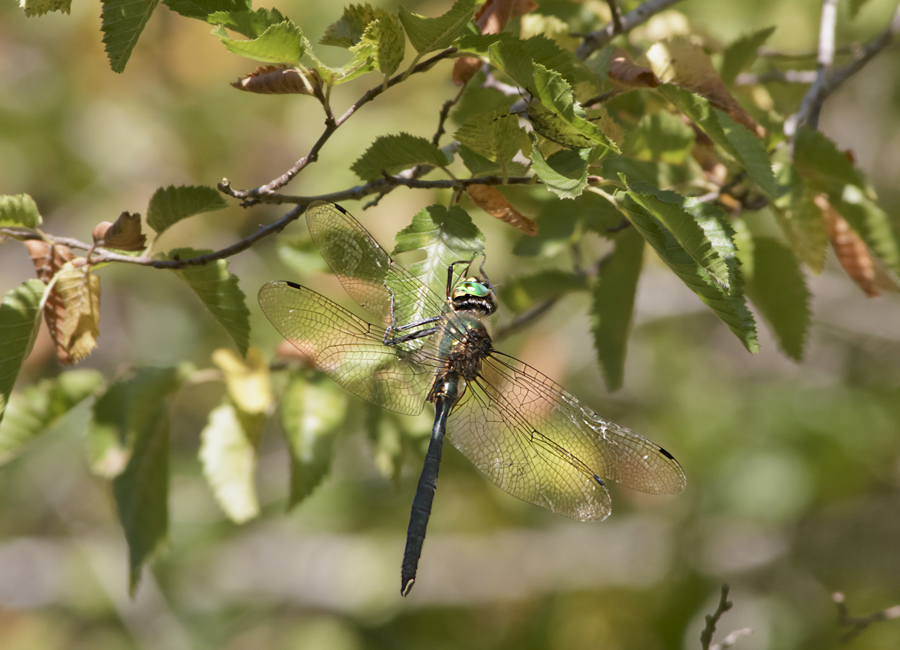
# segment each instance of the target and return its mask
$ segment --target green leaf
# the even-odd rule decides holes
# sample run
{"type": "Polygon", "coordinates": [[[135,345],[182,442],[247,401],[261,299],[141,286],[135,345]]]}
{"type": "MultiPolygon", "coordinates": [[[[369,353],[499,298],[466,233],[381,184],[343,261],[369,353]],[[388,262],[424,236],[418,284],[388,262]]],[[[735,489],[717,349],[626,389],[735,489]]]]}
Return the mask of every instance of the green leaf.
{"type": "MultiPolygon", "coordinates": [[[[424,260],[407,265],[407,269],[418,279],[441,295],[446,292],[447,270],[450,264],[457,261],[472,259],[476,255],[482,252],[484,244],[484,236],[473,223],[470,216],[460,207],[454,206],[448,209],[441,205],[433,205],[419,211],[413,218],[412,223],[397,234],[394,255],[417,250],[424,250],[427,256],[424,260]]],[[[435,314],[420,314],[417,319],[411,314],[402,322],[410,322],[431,316],[435,314]]]]}
{"type": "Polygon", "coordinates": [[[835,184],[850,184],[862,189],[866,188],[865,180],[845,153],[839,150],[834,142],[817,130],[802,126],[796,133],[794,144],[793,163],[800,172],[812,185],[821,190],[828,191],[835,184]]]}
{"type": "Polygon", "coordinates": [[[593,122],[589,121],[586,114],[574,97],[572,88],[560,74],[535,62],[533,66],[534,78],[533,97],[540,102],[542,106],[529,105],[528,114],[536,131],[550,140],[571,148],[586,148],[599,145],[615,153],[619,153],[618,145],[593,122]]]}
{"type": "Polygon", "coordinates": [[[775,25],[744,34],[727,46],[724,52],[719,74],[725,86],[732,84],[739,73],[750,66],[757,58],[759,48],[765,43],[775,30],[775,25]]]}
{"type": "Polygon", "coordinates": [[[506,307],[515,313],[520,313],[532,307],[537,303],[550,298],[556,298],[571,291],[585,290],[588,285],[584,276],[558,269],[546,269],[540,271],[514,276],[503,283],[499,288],[500,297],[506,307]]]}
{"type": "Polygon", "coordinates": [[[394,73],[399,67],[405,55],[405,36],[399,18],[393,15],[386,15],[369,24],[364,33],[359,47],[371,53],[372,58],[375,68],[383,74],[388,76],[394,73]]]}
{"type": "Polygon", "coordinates": [[[288,509],[293,508],[311,494],[329,472],[334,453],[334,445],[347,410],[346,392],[335,390],[333,383],[323,377],[311,380],[299,374],[294,374],[286,387],[282,404],[282,423],[291,457],[291,482],[288,509]]]}
{"type": "Polygon", "coordinates": [[[779,224],[789,241],[796,256],[815,273],[821,273],[824,266],[829,239],[828,224],[821,211],[814,201],[817,192],[808,187],[793,165],[786,164],[779,171],[778,178],[779,186],[787,190],[777,200],[770,204],[779,224]]]}
{"type": "Polygon", "coordinates": [[[226,48],[233,53],[255,60],[271,63],[292,65],[298,63],[305,50],[305,40],[300,29],[288,19],[280,23],[269,26],[259,37],[249,40],[235,40],[230,38],[222,26],[212,32],[222,40],[226,48]]]}
{"type": "Polygon", "coordinates": [[[447,156],[436,146],[426,139],[406,133],[378,137],[362,156],[355,161],[351,168],[360,178],[366,181],[382,178],[382,169],[389,174],[395,173],[418,164],[427,164],[442,168],[449,164],[447,156]]]}
{"type": "MultiPolygon", "coordinates": [[[[597,78],[572,52],[563,49],[545,36],[539,35],[523,40],[515,38],[507,34],[501,34],[488,50],[491,64],[501,70],[520,86],[533,93],[535,82],[534,63],[560,75],[569,85],[575,86],[580,83],[597,84],[597,78]]],[[[466,36],[460,43],[460,47],[470,43],[474,45],[479,43],[474,36],[466,36]]],[[[479,37],[485,39],[490,37],[479,37]]]]}
{"type": "MultiPolygon", "coordinates": [[[[237,277],[228,271],[227,260],[218,260],[202,266],[191,266],[174,272],[186,281],[233,340],[242,355],[246,355],[249,344],[249,310],[246,305],[245,295],[240,288],[237,277]]],[[[196,257],[212,252],[187,248],[170,251],[169,255],[171,259],[196,257]]]]}
{"type": "Polygon", "coordinates": [[[228,206],[227,202],[215,188],[204,186],[171,186],[157,189],[150,201],[147,212],[147,224],[159,234],[181,220],[202,213],[222,209],[228,206]]]}
{"type": "MultiPolygon", "coordinates": [[[[642,183],[629,184],[629,196],[665,226],[684,251],[714,280],[728,292],[736,280],[732,275],[732,270],[707,237],[705,231],[687,208],[688,203],[685,198],[674,192],[661,190],[642,183]]],[[[692,203],[693,212],[700,210],[716,210],[703,203],[692,203]]]]}
{"type": "Polygon", "coordinates": [[[46,287],[40,280],[31,279],[6,293],[0,308],[0,421],[2,421],[10,395],[23,362],[30,352],[40,327],[40,304],[46,287]]]}
{"type": "Polygon", "coordinates": [[[265,421],[264,417],[242,417],[232,403],[224,403],[211,411],[206,425],[201,433],[201,445],[199,455],[204,473],[218,503],[229,518],[236,523],[242,523],[259,515],[259,507],[254,482],[254,473],[256,466],[257,448],[265,421]]]}
{"type": "Polygon", "coordinates": [[[102,374],[95,370],[84,369],[65,372],[55,378],[42,380],[38,384],[27,387],[21,394],[13,394],[0,425],[0,466],[15,458],[29,441],[41,434],[54,422],[62,417],[94,392],[104,382],[102,374]]]}
{"type": "Polygon", "coordinates": [[[163,0],[163,4],[173,11],[183,16],[198,19],[205,21],[209,15],[219,12],[234,12],[249,11],[253,8],[250,0],[163,0]]]}
{"type": "Polygon", "coordinates": [[[71,0],[20,0],[20,7],[24,10],[25,16],[32,17],[40,16],[53,11],[69,14],[71,7],[71,0]]]}
{"type": "Polygon", "coordinates": [[[320,40],[318,44],[341,47],[348,49],[358,44],[370,23],[387,15],[383,9],[373,7],[367,3],[363,4],[354,4],[344,7],[342,17],[337,21],[329,26],[320,40]]]}
{"type": "Polygon", "coordinates": [[[554,153],[545,159],[538,145],[536,138],[532,136],[534,140],[531,151],[532,169],[545,186],[562,199],[573,199],[580,196],[587,184],[588,168],[588,159],[592,149],[565,149],[554,153]]]}
{"type": "MultiPolygon", "coordinates": [[[[725,323],[752,354],[758,352],[759,348],[753,316],[747,307],[742,289],[743,283],[732,252],[727,262],[735,265],[732,275],[734,281],[729,292],[718,283],[682,248],[668,229],[664,227],[646,210],[626,193],[617,196],[617,201],[621,210],[662,259],[691,290],[725,323]]],[[[701,224],[709,240],[717,247],[726,248],[726,242],[714,232],[719,230],[727,235],[724,223],[713,219],[704,218],[701,224]]]]}
{"type": "Polygon", "coordinates": [[[881,261],[895,273],[900,274],[900,238],[896,225],[888,214],[860,189],[847,184],[839,194],[829,195],[829,202],[844,218],[881,261]]]}
{"type": "Polygon", "coordinates": [[[516,154],[521,150],[527,150],[529,143],[528,134],[518,125],[518,116],[509,112],[506,107],[500,107],[492,111],[473,115],[454,133],[454,138],[482,157],[498,164],[501,169],[506,169],[516,154]]]}
{"type": "Polygon", "coordinates": [[[770,160],[761,140],[744,127],[734,122],[727,114],[712,107],[706,99],[689,91],[670,84],[660,84],[655,90],[673,104],[711,138],[714,143],[723,149],[740,165],[745,169],[749,177],[770,197],[776,196],[778,192],[770,160]]]}
{"type": "Polygon", "coordinates": [[[767,321],[785,353],[798,362],[802,360],[804,343],[810,322],[809,300],[810,294],[796,258],[791,250],[775,239],[762,237],[753,239],[753,251],[752,276],[748,277],[746,289],[747,294],[767,321]]]}
{"type": "Polygon", "coordinates": [[[428,18],[409,12],[402,4],[399,8],[399,18],[410,40],[417,52],[421,55],[448,47],[454,40],[465,32],[471,20],[475,10],[475,0],[457,0],[448,12],[437,18],[428,18]]]}
{"type": "Polygon", "coordinates": [[[102,9],[101,13],[102,23],[103,41],[112,71],[119,73],[123,72],[138,39],[151,15],[160,0],[102,0],[102,9]]]}
{"type": "Polygon", "coordinates": [[[38,228],[42,223],[42,219],[37,206],[35,202],[31,196],[27,194],[19,194],[17,195],[4,195],[0,196],[0,226],[17,226],[31,228],[38,228]]]}
{"type": "Polygon", "coordinates": [[[667,111],[657,111],[659,112],[643,115],[636,127],[628,130],[622,149],[624,155],[643,161],[663,162],[675,164],[684,164],[695,143],[695,134],[692,128],[683,122],[682,118],[667,111]]]}
{"type": "Polygon", "coordinates": [[[113,492],[119,517],[129,548],[129,591],[133,597],[138,585],[143,565],[152,559],[165,543],[168,532],[169,450],[170,421],[165,406],[161,404],[149,413],[136,439],[131,457],[123,472],[113,479],[113,492]]]}
{"type": "Polygon", "coordinates": [[[613,391],[621,387],[624,380],[624,369],[628,338],[632,323],[637,284],[643,261],[644,240],[636,228],[628,228],[616,236],[614,250],[601,266],[597,280],[593,285],[592,329],[594,336],[594,344],[608,390],[613,391]]]}
{"type": "Polygon", "coordinates": [[[250,39],[255,39],[261,36],[270,27],[285,22],[285,18],[278,10],[261,8],[254,11],[248,9],[224,11],[216,11],[203,18],[210,24],[223,26],[230,30],[241,34],[250,39]]]}
{"type": "Polygon", "coordinates": [[[109,478],[119,475],[125,468],[133,454],[137,439],[151,435],[148,429],[157,411],[165,406],[165,399],[177,390],[187,373],[187,369],[173,368],[141,368],[110,385],[104,393],[96,399],[92,409],[93,416],[88,428],[87,441],[89,460],[92,472],[109,478]]]}

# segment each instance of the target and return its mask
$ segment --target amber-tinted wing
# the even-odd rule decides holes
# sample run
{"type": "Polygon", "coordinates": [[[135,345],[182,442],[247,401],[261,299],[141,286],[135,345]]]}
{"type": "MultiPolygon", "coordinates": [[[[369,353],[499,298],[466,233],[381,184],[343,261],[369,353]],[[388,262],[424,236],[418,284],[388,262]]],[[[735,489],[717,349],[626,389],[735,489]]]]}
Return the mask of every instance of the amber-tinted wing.
{"type": "Polygon", "coordinates": [[[452,443],[494,483],[514,496],[562,515],[581,520],[603,519],[611,512],[610,499],[601,479],[615,482],[627,487],[654,494],[677,494],[685,488],[685,476],[678,462],[662,448],[638,434],[599,415],[540,372],[509,356],[493,352],[483,363],[480,377],[468,384],[465,395],[449,417],[448,436],[452,443]]]}
{"type": "Polygon", "coordinates": [[[281,335],[302,352],[320,369],[349,391],[380,406],[399,413],[413,415],[421,411],[428,391],[433,381],[437,361],[433,355],[431,342],[414,350],[404,346],[385,346],[382,340],[385,328],[371,324],[310,289],[287,282],[269,282],[259,291],[259,303],[263,311],[281,335]]]}

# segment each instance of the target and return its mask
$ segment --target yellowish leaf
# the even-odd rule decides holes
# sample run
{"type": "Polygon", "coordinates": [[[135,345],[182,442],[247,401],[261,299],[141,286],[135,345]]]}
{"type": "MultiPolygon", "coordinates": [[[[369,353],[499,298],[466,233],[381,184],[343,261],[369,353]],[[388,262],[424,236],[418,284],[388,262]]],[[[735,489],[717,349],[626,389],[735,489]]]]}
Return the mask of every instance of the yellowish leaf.
{"type": "Polygon", "coordinates": [[[492,216],[521,230],[532,237],[538,233],[538,226],[533,220],[523,215],[514,208],[507,198],[498,191],[495,187],[486,185],[470,185],[466,188],[469,196],[477,206],[492,216]]]}

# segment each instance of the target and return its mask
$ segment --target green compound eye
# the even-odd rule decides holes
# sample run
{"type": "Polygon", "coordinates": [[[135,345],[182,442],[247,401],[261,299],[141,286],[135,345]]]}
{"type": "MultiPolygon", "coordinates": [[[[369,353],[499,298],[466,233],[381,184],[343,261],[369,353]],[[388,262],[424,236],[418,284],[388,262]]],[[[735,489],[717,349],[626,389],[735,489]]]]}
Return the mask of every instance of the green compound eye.
{"type": "Polygon", "coordinates": [[[482,283],[474,281],[465,281],[459,286],[464,292],[477,297],[485,297],[490,293],[490,289],[482,283]]]}

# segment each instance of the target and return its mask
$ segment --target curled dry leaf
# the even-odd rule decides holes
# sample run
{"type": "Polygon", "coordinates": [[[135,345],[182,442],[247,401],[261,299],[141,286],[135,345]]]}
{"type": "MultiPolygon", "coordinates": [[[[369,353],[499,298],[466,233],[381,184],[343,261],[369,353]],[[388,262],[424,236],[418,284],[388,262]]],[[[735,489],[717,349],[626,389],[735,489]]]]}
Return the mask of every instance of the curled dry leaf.
{"type": "Polygon", "coordinates": [[[607,70],[607,76],[614,85],[622,89],[655,88],[660,84],[660,80],[650,68],[636,64],[625,50],[617,48],[613,52],[607,70]]]}
{"type": "MultiPolygon", "coordinates": [[[[72,260],[74,256],[68,247],[60,245],[54,245],[41,240],[26,240],[24,243],[29,253],[36,270],[37,277],[46,284],[58,273],[67,262],[72,260]]],[[[56,345],[58,362],[65,365],[70,365],[75,362],[62,344],[64,338],[63,327],[66,312],[63,297],[55,285],[47,297],[44,309],[44,318],[51,336],[56,345]]]]}
{"type": "Polygon", "coordinates": [[[722,81],[708,56],[701,45],[684,36],[677,36],[653,45],[645,56],[650,63],[651,68],[660,81],[677,85],[705,97],[713,106],[726,113],[736,122],[744,126],[759,137],[766,137],[766,131],[758,122],[743,109],[722,81]]]}
{"type": "MultiPolygon", "coordinates": [[[[539,4],[534,0],[486,0],[474,15],[473,19],[480,29],[482,34],[498,34],[502,32],[511,18],[518,17],[535,11],[539,4]]],[[[477,57],[465,56],[457,59],[454,63],[452,78],[455,85],[460,86],[469,81],[481,67],[482,63],[477,57]]]]}
{"type": "Polygon", "coordinates": [[[814,202],[821,210],[828,223],[830,240],[838,260],[850,277],[868,296],[873,297],[880,295],[876,282],[876,273],[875,264],[871,254],[863,241],[844,218],[829,202],[826,195],[822,194],[815,197],[814,202]]]}
{"type": "Polygon", "coordinates": [[[142,251],[146,245],[146,238],[141,231],[141,225],[140,214],[136,213],[122,212],[114,223],[106,222],[99,223],[93,230],[93,242],[98,246],[126,251],[142,251]]]}
{"type": "Polygon", "coordinates": [[[245,91],[262,94],[301,94],[317,96],[321,96],[322,80],[317,71],[303,67],[271,66],[262,67],[231,84],[235,88],[245,91]]]}
{"type": "Polygon", "coordinates": [[[519,229],[530,236],[535,236],[538,232],[538,226],[533,220],[523,215],[514,208],[507,198],[498,191],[495,187],[486,185],[469,185],[466,189],[469,196],[477,206],[492,216],[519,229]]]}

